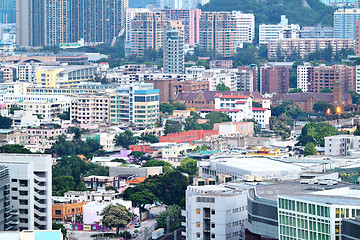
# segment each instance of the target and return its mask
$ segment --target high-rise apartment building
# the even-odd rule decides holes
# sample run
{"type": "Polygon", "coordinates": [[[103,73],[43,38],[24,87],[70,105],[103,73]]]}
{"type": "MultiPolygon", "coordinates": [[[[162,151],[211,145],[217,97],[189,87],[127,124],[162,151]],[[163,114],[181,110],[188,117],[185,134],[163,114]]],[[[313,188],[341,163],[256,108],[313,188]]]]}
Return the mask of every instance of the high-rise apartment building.
{"type": "Polygon", "coordinates": [[[163,64],[164,72],[167,73],[184,73],[185,60],[184,47],[184,38],[180,31],[178,30],[166,30],[164,34],[164,41],[163,52],[164,50],[163,59],[163,64]]]}
{"type": "Polygon", "coordinates": [[[162,9],[164,10],[160,10],[165,13],[166,18],[169,20],[174,20],[181,21],[184,26],[184,42],[185,44],[189,44],[190,47],[194,47],[194,44],[199,42],[199,31],[201,14],[201,10],[199,9],[162,9]]]}
{"type": "Polygon", "coordinates": [[[158,121],[159,115],[159,89],[153,89],[153,83],[141,83],[128,86],[124,86],[116,91],[117,92],[110,93],[110,123],[116,123],[129,122],[136,125],[154,125],[158,121]]]}
{"type": "Polygon", "coordinates": [[[312,86],[314,92],[320,92],[323,88],[327,88],[334,89],[334,83],[339,82],[343,90],[348,91],[352,90],[356,92],[356,67],[351,66],[337,65],[332,66],[324,66],[314,67],[313,74],[313,88],[312,86]]]}
{"type": "Polygon", "coordinates": [[[115,37],[119,36],[123,32],[125,21],[125,10],[127,6],[127,0],[71,0],[67,1],[59,0],[17,0],[17,28],[18,44],[22,46],[54,46],[63,43],[76,42],[83,38],[86,43],[113,43],[115,37]]]}
{"type": "Polygon", "coordinates": [[[16,40],[18,45],[23,46],[42,46],[46,45],[45,36],[46,27],[45,4],[45,0],[16,0],[16,40]]]}
{"type": "Polygon", "coordinates": [[[141,12],[136,14],[131,23],[131,54],[139,56],[143,56],[145,49],[151,49],[158,50],[163,47],[163,39],[164,29],[166,22],[165,14],[161,12],[141,12]]]}
{"type": "Polygon", "coordinates": [[[281,15],[281,20],[279,24],[260,24],[259,27],[259,43],[260,45],[264,44],[268,44],[269,39],[270,40],[285,39],[294,39],[299,38],[300,34],[300,27],[299,25],[291,24],[288,23],[288,20],[285,15],[281,15]]]}
{"type": "Polygon", "coordinates": [[[321,27],[321,25],[316,25],[318,26],[310,27],[302,27],[300,33],[300,38],[310,39],[313,38],[334,38],[334,28],[332,27],[321,27]]]}
{"type": "Polygon", "coordinates": [[[334,36],[335,38],[348,39],[355,39],[356,33],[356,20],[360,20],[360,8],[340,8],[334,12],[334,36]]]}
{"type": "Polygon", "coordinates": [[[52,193],[52,186],[51,182],[52,170],[52,160],[50,155],[42,155],[34,154],[30,155],[24,154],[0,154],[0,165],[6,166],[9,170],[11,180],[10,184],[11,198],[11,209],[18,210],[18,219],[13,221],[18,223],[18,228],[20,231],[25,230],[51,230],[52,226],[52,203],[51,199],[52,193]]]}
{"type": "Polygon", "coordinates": [[[313,80],[313,71],[314,67],[309,64],[307,65],[302,65],[297,67],[297,88],[301,89],[303,91],[301,92],[306,92],[310,91],[311,93],[313,90],[313,83],[312,78],[313,80]]]}
{"type": "Polygon", "coordinates": [[[238,46],[242,43],[251,43],[255,37],[255,18],[254,14],[250,14],[248,13],[246,14],[239,11],[233,11],[232,13],[234,18],[236,22],[236,40],[235,40],[238,46]]]}
{"type": "Polygon", "coordinates": [[[360,54],[360,20],[357,20],[356,22],[356,26],[355,41],[355,45],[354,50],[356,55],[359,56],[360,54]]]}
{"type": "Polygon", "coordinates": [[[249,81],[253,81],[252,82],[253,89],[247,91],[259,91],[259,87],[258,78],[259,74],[258,73],[258,69],[257,65],[253,64],[254,65],[246,66],[241,66],[237,67],[239,73],[243,71],[248,72],[252,71],[251,72],[253,73],[248,76],[250,77],[249,81]],[[252,78],[251,80],[251,76],[252,74],[252,78]]]}
{"type": "Polygon", "coordinates": [[[260,77],[261,81],[260,90],[262,94],[269,93],[287,93],[289,89],[289,70],[288,68],[280,67],[272,67],[264,66],[266,67],[261,67],[260,73],[260,77]]]}
{"type": "Polygon", "coordinates": [[[5,24],[16,23],[16,0],[0,0],[0,23],[5,24]]]}
{"type": "Polygon", "coordinates": [[[219,54],[225,57],[229,57],[233,56],[236,52],[236,22],[231,12],[202,12],[200,22],[200,41],[199,46],[204,49],[216,51],[219,54]]]}
{"type": "Polygon", "coordinates": [[[11,210],[10,201],[10,185],[9,168],[4,166],[0,165],[0,207],[1,205],[0,214],[0,231],[13,230],[17,230],[17,219],[14,221],[11,214],[17,212],[17,210],[11,210]]]}

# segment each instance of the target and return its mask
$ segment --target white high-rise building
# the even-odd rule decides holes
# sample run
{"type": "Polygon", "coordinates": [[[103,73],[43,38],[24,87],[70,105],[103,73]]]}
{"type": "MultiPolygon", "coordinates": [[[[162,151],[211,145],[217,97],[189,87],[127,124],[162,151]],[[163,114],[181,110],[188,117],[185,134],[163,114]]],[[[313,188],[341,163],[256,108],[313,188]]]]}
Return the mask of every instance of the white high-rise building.
{"type": "Polygon", "coordinates": [[[244,229],[247,219],[247,190],[239,189],[225,185],[210,185],[206,186],[188,186],[186,193],[186,210],[182,212],[186,219],[186,223],[182,223],[186,225],[186,239],[222,239],[235,240],[242,239],[244,229]]]}
{"type": "Polygon", "coordinates": [[[239,47],[241,43],[243,43],[252,42],[255,36],[255,19],[254,14],[245,14],[239,11],[232,11],[234,19],[235,17],[236,23],[236,42],[239,47]]]}
{"type": "Polygon", "coordinates": [[[10,183],[11,199],[10,203],[12,209],[18,210],[18,226],[20,231],[25,230],[52,230],[52,224],[52,160],[50,155],[26,154],[0,154],[0,164],[9,168],[10,177],[11,179],[10,183]]]}
{"type": "Polygon", "coordinates": [[[301,66],[298,66],[297,69],[297,88],[301,89],[303,93],[304,92],[308,92],[309,90],[309,83],[310,85],[309,79],[309,75],[310,71],[313,67],[310,65],[305,65],[301,66]]]}
{"type": "Polygon", "coordinates": [[[289,38],[290,39],[295,39],[300,37],[300,26],[296,24],[288,24],[288,20],[285,15],[281,15],[281,22],[278,24],[260,24],[259,27],[259,43],[260,45],[264,44],[268,44],[269,39],[270,40],[283,39],[289,38]]]}

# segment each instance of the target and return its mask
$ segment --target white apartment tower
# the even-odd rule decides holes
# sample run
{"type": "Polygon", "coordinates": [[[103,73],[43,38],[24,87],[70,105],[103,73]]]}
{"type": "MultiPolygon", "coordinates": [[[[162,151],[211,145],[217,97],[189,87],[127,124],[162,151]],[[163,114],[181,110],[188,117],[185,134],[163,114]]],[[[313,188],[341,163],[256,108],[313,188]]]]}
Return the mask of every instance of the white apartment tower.
{"type": "Polygon", "coordinates": [[[296,39],[300,37],[300,26],[295,24],[288,24],[288,20],[285,15],[281,15],[281,22],[278,24],[260,24],[259,27],[259,45],[268,44],[269,39],[270,40],[283,39],[296,39]]]}
{"type": "Polygon", "coordinates": [[[52,186],[51,182],[52,176],[52,160],[50,155],[43,155],[33,154],[29,155],[25,154],[0,154],[0,164],[9,168],[10,180],[11,201],[10,199],[11,209],[18,210],[18,226],[20,231],[25,230],[52,230],[52,203],[51,199],[52,193],[52,186]]]}
{"type": "Polygon", "coordinates": [[[297,69],[297,88],[301,89],[303,93],[304,92],[308,92],[309,90],[310,81],[309,76],[310,71],[313,67],[310,65],[305,65],[301,66],[298,66],[297,69]]]}
{"type": "Polygon", "coordinates": [[[239,47],[241,43],[251,43],[253,40],[255,36],[255,19],[254,14],[246,14],[239,11],[233,11],[232,13],[236,23],[236,42],[239,47]]]}
{"type": "Polygon", "coordinates": [[[182,222],[186,227],[186,239],[199,240],[222,239],[235,240],[242,239],[244,227],[247,220],[247,190],[242,190],[226,185],[210,185],[206,186],[188,186],[186,193],[186,209],[183,213],[183,217],[186,217],[186,223],[182,222]]]}

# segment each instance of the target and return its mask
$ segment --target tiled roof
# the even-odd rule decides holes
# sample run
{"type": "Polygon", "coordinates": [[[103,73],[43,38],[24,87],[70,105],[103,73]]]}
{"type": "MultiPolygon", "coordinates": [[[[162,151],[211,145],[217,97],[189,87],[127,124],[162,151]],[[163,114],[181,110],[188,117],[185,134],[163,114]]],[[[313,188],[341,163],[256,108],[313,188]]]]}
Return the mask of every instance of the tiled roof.
{"type": "Polygon", "coordinates": [[[236,109],[231,110],[229,109],[202,109],[199,111],[206,112],[210,112],[214,111],[219,112],[239,112],[242,110],[236,109]]]}
{"type": "Polygon", "coordinates": [[[253,107],[252,110],[253,111],[265,111],[269,109],[265,108],[253,107]]]}

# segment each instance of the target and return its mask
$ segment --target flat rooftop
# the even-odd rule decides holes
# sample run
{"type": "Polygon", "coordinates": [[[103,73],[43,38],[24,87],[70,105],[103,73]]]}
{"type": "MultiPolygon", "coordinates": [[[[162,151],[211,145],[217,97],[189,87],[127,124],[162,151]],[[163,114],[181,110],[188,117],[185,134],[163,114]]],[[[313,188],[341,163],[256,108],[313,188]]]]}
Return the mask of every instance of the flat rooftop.
{"type": "MultiPolygon", "coordinates": [[[[339,183],[336,185],[329,185],[307,184],[302,184],[298,181],[286,181],[278,183],[261,183],[256,186],[256,192],[258,196],[264,198],[272,200],[277,200],[278,195],[291,196],[299,196],[301,195],[314,198],[319,196],[323,198],[327,198],[337,196],[341,195],[334,195],[335,192],[339,191],[339,194],[343,193],[346,190],[343,190],[355,185],[344,183],[339,183]]],[[[359,198],[358,200],[360,205],[359,198]]]]}

